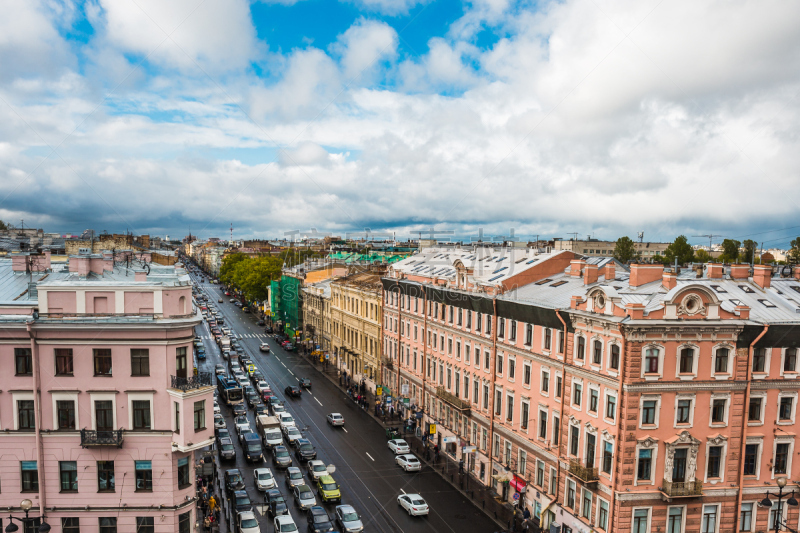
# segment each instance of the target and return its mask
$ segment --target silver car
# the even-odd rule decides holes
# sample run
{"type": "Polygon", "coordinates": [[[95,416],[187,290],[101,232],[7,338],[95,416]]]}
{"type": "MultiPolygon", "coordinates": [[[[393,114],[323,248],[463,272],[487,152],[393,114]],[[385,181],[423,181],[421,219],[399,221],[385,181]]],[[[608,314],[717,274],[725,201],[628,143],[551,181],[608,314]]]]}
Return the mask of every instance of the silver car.
{"type": "Polygon", "coordinates": [[[286,475],[286,481],[287,485],[291,488],[302,485],[305,485],[306,483],[301,471],[298,467],[288,467],[286,475]]]}
{"type": "Polygon", "coordinates": [[[269,468],[258,468],[253,471],[256,487],[260,491],[264,491],[275,488],[276,486],[275,478],[269,468]]]}
{"type": "Polygon", "coordinates": [[[338,505],[335,510],[335,519],[337,524],[343,533],[360,533],[364,528],[360,517],[354,508],[350,505],[338,505]]]}
{"type": "Polygon", "coordinates": [[[316,499],[311,488],[306,485],[300,485],[293,488],[293,493],[296,505],[302,510],[307,510],[316,505],[316,499]]]}

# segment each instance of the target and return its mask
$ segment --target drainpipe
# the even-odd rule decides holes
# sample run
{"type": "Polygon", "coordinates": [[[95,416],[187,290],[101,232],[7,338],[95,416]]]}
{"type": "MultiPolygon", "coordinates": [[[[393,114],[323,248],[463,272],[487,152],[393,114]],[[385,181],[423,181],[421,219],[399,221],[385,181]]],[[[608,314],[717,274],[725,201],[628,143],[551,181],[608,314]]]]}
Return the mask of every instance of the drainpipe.
{"type": "Polygon", "coordinates": [[[427,408],[425,397],[426,399],[426,390],[427,348],[428,335],[427,332],[427,292],[423,290],[423,304],[422,308],[423,316],[423,320],[422,337],[423,341],[422,354],[423,354],[422,361],[422,381],[423,385],[422,390],[422,410],[425,415],[427,415],[426,407],[427,408]]]}
{"type": "Polygon", "coordinates": [[[32,328],[32,323],[27,323],[27,331],[29,335],[32,355],[33,387],[34,410],[35,414],[34,418],[35,440],[39,488],[38,492],[40,517],[44,518],[46,502],[45,495],[45,480],[43,462],[43,456],[41,430],[41,413],[40,390],[40,378],[38,348],[32,328]]]}
{"type": "MultiPolygon", "coordinates": [[[[493,316],[488,319],[496,322],[492,324],[492,346],[490,366],[490,377],[491,375],[490,388],[489,419],[490,420],[488,448],[487,453],[489,457],[490,469],[488,473],[491,477],[491,468],[494,459],[493,452],[494,420],[494,404],[496,393],[495,389],[496,373],[496,361],[497,339],[496,335],[497,329],[496,319],[497,315],[496,304],[496,297],[493,297],[493,316]]],[[[502,451],[498,449],[498,454],[502,451]]]]}
{"type": "Polygon", "coordinates": [[[398,291],[397,311],[398,315],[398,328],[397,333],[398,337],[397,378],[397,386],[395,396],[395,411],[397,413],[400,402],[401,380],[401,365],[403,349],[402,348],[402,336],[401,331],[403,331],[402,320],[402,303],[403,295],[398,291]]]}
{"type": "MultiPolygon", "coordinates": [[[[740,509],[742,504],[743,487],[744,452],[746,445],[747,431],[748,427],[747,420],[747,410],[749,405],[752,374],[752,361],[754,353],[754,346],[767,332],[769,325],[765,325],[762,331],[750,345],[748,352],[746,385],[743,405],[744,409],[742,414],[741,431],[740,456],[738,474],[739,472],[738,481],[739,487],[737,493],[737,503],[736,510],[740,509]]],[[[738,531],[739,526],[740,514],[737,510],[735,521],[735,531],[738,531]]]]}
{"type": "MultiPolygon", "coordinates": [[[[384,326],[387,317],[383,313],[386,307],[385,291],[381,290],[381,307],[379,315],[379,334],[378,338],[379,348],[379,380],[382,385],[384,382],[384,377],[383,373],[384,367],[383,361],[384,355],[383,350],[384,346],[383,341],[383,336],[384,326]]],[[[378,399],[376,394],[376,403],[378,399]]]]}
{"type": "MultiPolygon", "coordinates": [[[[562,382],[560,396],[561,411],[559,429],[560,434],[564,434],[564,421],[566,413],[566,405],[564,396],[567,380],[566,381],[565,363],[567,352],[567,326],[565,321],[557,309],[555,311],[558,318],[561,322],[563,326],[564,358],[561,364],[561,372],[562,382]]],[[[557,478],[559,482],[556,487],[554,497],[554,502],[560,502],[560,497],[559,493],[561,474],[561,450],[563,439],[559,434],[559,444],[556,450],[557,456],[557,478]]]]}
{"type": "Polygon", "coordinates": [[[617,400],[618,404],[617,413],[617,439],[614,461],[614,466],[612,469],[612,489],[609,518],[609,531],[613,530],[613,520],[616,515],[613,511],[617,492],[613,487],[617,485],[617,478],[616,474],[622,452],[622,445],[624,433],[623,423],[624,423],[622,412],[625,404],[623,401],[623,386],[625,378],[625,368],[626,338],[623,328],[619,328],[622,335],[622,346],[620,351],[619,370],[618,380],[619,380],[617,400]]]}

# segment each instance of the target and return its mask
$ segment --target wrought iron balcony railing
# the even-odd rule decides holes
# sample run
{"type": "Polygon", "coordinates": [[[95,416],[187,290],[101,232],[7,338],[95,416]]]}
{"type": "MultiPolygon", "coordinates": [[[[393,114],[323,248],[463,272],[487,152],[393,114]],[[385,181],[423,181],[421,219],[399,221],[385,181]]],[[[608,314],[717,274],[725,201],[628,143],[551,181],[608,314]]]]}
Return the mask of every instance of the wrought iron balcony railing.
{"type": "Polygon", "coordinates": [[[185,377],[171,376],[171,388],[183,391],[185,392],[189,390],[201,388],[201,387],[212,386],[212,374],[208,372],[199,372],[197,376],[193,376],[185,377]]]}
{"type": "Polygon", "coordinates": [[[598,468],[594,467],[590,467],[586,466],[577,460],[571,460],[569,468],[570,473],[585,483],[593,483],[599,480],[598,468]]]}
{"type": "Polygon", "coordinates": [[[447,403],[458,410],[463,414],[471,409],[471,405],[469,401],[459,398],[453,394],[446,391],[445,387],[439,386],[436,390],[436,394],[438,398],[447,403]]]}
{"type": "Polygon", "coordinates": [[[668,481],[664,478],[662,488],[662,492],[670,497],[691,497],[702,496],[702,481],[697,480],[688,482],[680,482],[668,481]]]}
{"type": "Polygon", "coordinates": [[[84,448],[88,447],[107,446],[112,446],[121,447],[123,442],[123,429],[109,431],[101,430],[100,431],[94,430],[80,429],[81,441],[81,446],[84,448]]]}
{"type": "Polygon", "coordinates": [[[394,368],[394,360],[388,357],[384,357],[383,360],[383,365],[387,368],[391,370],[394,368]]]}

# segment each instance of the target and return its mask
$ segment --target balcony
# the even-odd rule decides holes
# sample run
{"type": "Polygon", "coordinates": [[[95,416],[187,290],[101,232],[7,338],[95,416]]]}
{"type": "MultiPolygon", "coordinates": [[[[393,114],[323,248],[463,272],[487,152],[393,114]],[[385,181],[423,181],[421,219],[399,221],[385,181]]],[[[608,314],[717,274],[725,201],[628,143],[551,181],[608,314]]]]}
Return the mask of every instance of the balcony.
{"type": "Polygon", "coordinates": [[[204,387],[212,386],[212,374],[208,372],[199,372],[197,376],[183,377],[171,376],[171,387],[169,388],[180,390],[184,392],[194,389],[198,389],[204,387]]]}
{"type": "Polygon", "coordinates": [[[569,472],[574,476],[586,484],[595,483],[599,480],[598,469],[595,467],[587,467],[577,460],[570,460],[569,472]]]}
{"type": "Polygon", "coordinates": [[[663,493],[669,497],[674,498],[693,497],[702,496],[702,481],[697,480],[688,482],[674,482],[664,479],[663,484],[661,489],[663,493]]]}
{"type": "Polygon", "coordinates": [[[81,439],[81,447],[85,448],[90,447],[99,447],[112,446],[121,447],[123,442],[123,430],[101,431],[81,429],[80,431],[81,439]]]}
{"type": "Polygon", "coordinates": [[[465,415],[468,415],[471,408],[471,405],[469,401],[461,399],[454,395],[446,391],[445,387],[439,386],[436,390],[436,394],[439,399],[447,403],[465,415]]]}
{"type": "Polygon", "coordinates": [[[389,370],[393,370],[394,368],[394,360],[388,357],[384,357],[383,360],[383,366],[389,370]]]}

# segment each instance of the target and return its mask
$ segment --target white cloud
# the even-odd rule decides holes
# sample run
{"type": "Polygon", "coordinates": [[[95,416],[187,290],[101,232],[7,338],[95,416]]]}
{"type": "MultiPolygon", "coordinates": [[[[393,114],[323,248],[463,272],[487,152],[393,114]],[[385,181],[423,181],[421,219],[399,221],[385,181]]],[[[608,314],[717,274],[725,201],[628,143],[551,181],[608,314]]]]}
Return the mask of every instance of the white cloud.
{"type": "Polygon", "coordinates": [[[375,12],[386,15],[401,15],[406,13],[415,6],[422,4],[428,4],[432,0],[340,0],[340,1],[353,3],[358,7],[367,11],[375,12]]]}
{"type": "Polygon", "coordinates": [[[395,57],[397,51],[398,39],[396,31],[390,26],[384,22],[367,20],[362,18],[350,27],[331,48],[333,52],[340,56],[343,73],[348,82],[353,82],[357,84],[367,84],[371,78],[371,74],[380,69],[382,63],[395,57]]]}

